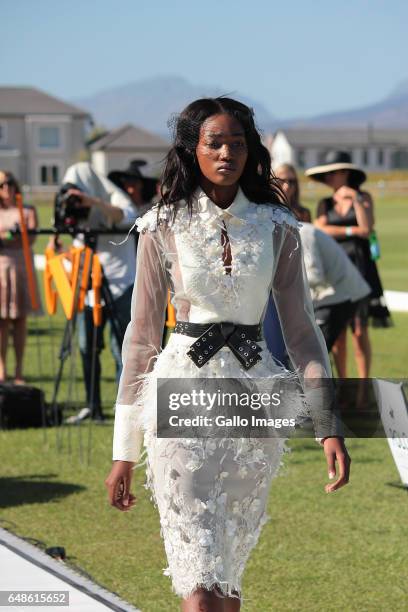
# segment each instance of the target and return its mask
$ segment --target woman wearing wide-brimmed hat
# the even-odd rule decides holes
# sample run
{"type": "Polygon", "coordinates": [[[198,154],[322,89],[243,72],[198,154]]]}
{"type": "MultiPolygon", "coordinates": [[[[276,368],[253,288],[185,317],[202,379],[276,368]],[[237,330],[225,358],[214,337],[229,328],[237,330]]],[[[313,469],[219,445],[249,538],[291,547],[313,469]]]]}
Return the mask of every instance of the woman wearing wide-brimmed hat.
{"type": "Polygon", "coordinates": [[[108,179],[110,180],[121,189],[126,192],[132,201],[136,208],[139,216],[143,215],[151,206],[151,201],[157,193],[158,179],[152,177],[144,176],[140,168],[146,165],[145,160],[131,160],[126,170],[112,170],[108,175],[108,179]]]}
{"type": "MultiPolygon", "coordinates": [[[[327,154],[324,164],[308,169],[305,174],[312,179],[325,184],[333,189],[333,195],[320,200],[317,211],[316,225],[336,239],[357,267],[372,289],[371,295],[361,301],[356,314],[351,323],[355,354],[359,376],[364,379],[369,376],[371,360],[371,347],[368,332],[368,323],[371,316],[373,325],[385,327],[390,326],[390,314],[385,304],[382,287],[376,264],[371,255],[369,237],[373,230],[374,224],[373,199],[369,193],[360,189],[366,178],[366,173],[352,162],[349,153],[342,151],[332,151],[327,154]]],[[[333,349],[336,366],[340,377],[346,377],[346,330],[345,328],[333,349]]]]}

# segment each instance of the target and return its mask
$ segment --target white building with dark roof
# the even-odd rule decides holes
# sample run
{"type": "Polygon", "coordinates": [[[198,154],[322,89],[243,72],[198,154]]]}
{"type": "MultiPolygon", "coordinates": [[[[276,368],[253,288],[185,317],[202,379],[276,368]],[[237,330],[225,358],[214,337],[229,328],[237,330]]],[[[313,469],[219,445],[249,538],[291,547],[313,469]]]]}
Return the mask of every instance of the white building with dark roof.
{"type": "Polygon", "coordinates": [[[170,143],[158,136],[139,127],[130,124],[126,124],[111,131],[94,142],[90,146],[92,164],[96,171],[106,175],[113,170],[120,170],[126,168],[132,160],[136,159],[145,161],[149,170],[149,174],[156,177],[160,172],[164,159],[170,147],[170,143]]]}
{"type": "Polygon", "coordinates": [[[331,150],[343,150],[349,152],[353,162],[368,172],[372,171],[377,172],[408,168],[408,130],[382,129],[367,127],[367,129],[355,128],[289,128],[281,129],[276,132],[270,146],[273,168],[283,163],[290,163],[302,170],[323,163],[326,153],[331,150]]]}
{"type": "Polygon", "coordinates": [[[91,120],[90,113],[32,87],[8,87],[0,86],[0,168],[11,171],[22,185],[28,185],[33,191],[55,191],[63,176],[67,167],[77,160],[80,152],[84,145],[86,124],[91,120]]]}

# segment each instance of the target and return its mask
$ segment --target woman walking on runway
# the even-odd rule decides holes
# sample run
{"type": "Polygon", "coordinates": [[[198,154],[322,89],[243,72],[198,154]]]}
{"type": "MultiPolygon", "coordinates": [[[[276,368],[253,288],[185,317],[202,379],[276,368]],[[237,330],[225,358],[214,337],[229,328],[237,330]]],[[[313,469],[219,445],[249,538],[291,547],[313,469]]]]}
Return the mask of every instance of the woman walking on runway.
{"type": "MultiPolygon", "coordinates": [[[[139,459],[143,435],[147,453],[147,481],[159,510],[162,533],[174,591],[181,597],[183,612],[237,612],[241,604],[241,578],[248,558],[267,519],[265,511],[270,484],[279,467],[284,443],[280,438],[158,438],[156,434],[156,379],[161,378],[268,378],[291,375],[275,363],[258,335],[271,289],[279,313],[287,349],[301,379],[331,376],[325,343],[315,322],[308,287],[304,280],[297,222],[282,200],[282,195],[270,173],[270,157],[255,127],[252,110],[233,99],[221,98],[196,100],[183,111],[177,120],[174,139],[162,178],[162,201],[138,222],[139,242],[131,322],[126,333],[123,349],[124,365],[116,404],[113,467],[106,481],[111,504],[123,512],[133,507],[135,498],[130,492],[132,468],[139,459]],[[177,313],[177,326],[164,350],[159,355],[167,298],[169,286],[177,313]]],[[[327,492],[334,491],[348,482],[350,460],[342,437],[336,431],[322,440],[331,479],[338,468],[338,478],[325,486],[327,492]]]]}

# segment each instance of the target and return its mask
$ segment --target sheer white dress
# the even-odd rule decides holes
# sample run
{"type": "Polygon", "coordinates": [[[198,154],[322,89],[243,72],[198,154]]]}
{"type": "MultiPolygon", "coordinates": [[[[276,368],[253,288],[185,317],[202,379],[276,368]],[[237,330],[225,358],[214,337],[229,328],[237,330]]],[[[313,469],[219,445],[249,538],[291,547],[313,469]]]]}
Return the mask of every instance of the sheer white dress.
{"type": "Polygon", "coordinates": [[[200,189],[195,194],[191,220],[186,206],[182,203],[174,222],[166,209],[150,211],[136,222],[140,232],[131,319],[123,345],[123,368],[116,405],[113,451],[113,460],[139,461],[143,438],[146,448],[147,481],[160,514],[161,527],[168,563],[165,574],[171,576],[174,591],[181,597],[187,597],[199,586],[209,589],[216,585],[226,595],[241,594],[241,577],[251,550],[256,543],[267,516],[265,511],[270,483],[280,465],[284,442],[280,439],[161,439],[156,437],[156,379],[170,377],[214,377],[218,378],[269,377],[281,374],[283,369],[274,362],[262,341],[262,360],[249,370],[244,370],[228,347],[223,347],[200,370],[186,354],[195,338],[173,333],[165,349],[160,350],[169,287],[177,313],[177,320],[209,324],[226,321],[246,325],[256,325],[262,321],[271,289],[276,303],[288,352],[300,376],[331,376],[329,361],[323,338],[315,322],[308,285],[305,279],[297,221],[292,215],[276,205],[251,204],[240,189],[231,207],[221,210],[200,189]],[[231,273],[226,275],[221,238],[222,228],[226,228],[231,248],[231,273]]]}

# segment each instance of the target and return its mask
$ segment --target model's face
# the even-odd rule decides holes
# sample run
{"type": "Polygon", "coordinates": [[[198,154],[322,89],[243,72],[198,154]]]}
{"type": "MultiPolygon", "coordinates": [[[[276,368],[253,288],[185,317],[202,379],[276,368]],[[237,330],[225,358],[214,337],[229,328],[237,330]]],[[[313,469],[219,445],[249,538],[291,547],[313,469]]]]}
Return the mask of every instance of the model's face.
{"type": "Polygon", "coordinates": [[[244,129],[238,120],[227,114],[219,114],[210,117],[201,125],[199,140],[196,150],[196,154],[202,178],[216,186],[225,187],[237,184],[243,172],[248,157],[248,153],[244,129]]]}
{"type": "Polygon", "coordinates": [[[286,168],[278,168],[275,173],[276,177],[280,180],[280,184],[283,191],[288,199],[289,202],[291,202],[293,198],[296,191],[296,187],[297,181],[295,173],[291,170],[286,168]]]}
{"type": "Polygon", "coordinates": [[[10,205],[14,204],[16,192],[14,182],[7,178],[7,177],[4,173],[0,172],[0,199],[4,205],[10,205]]]}

